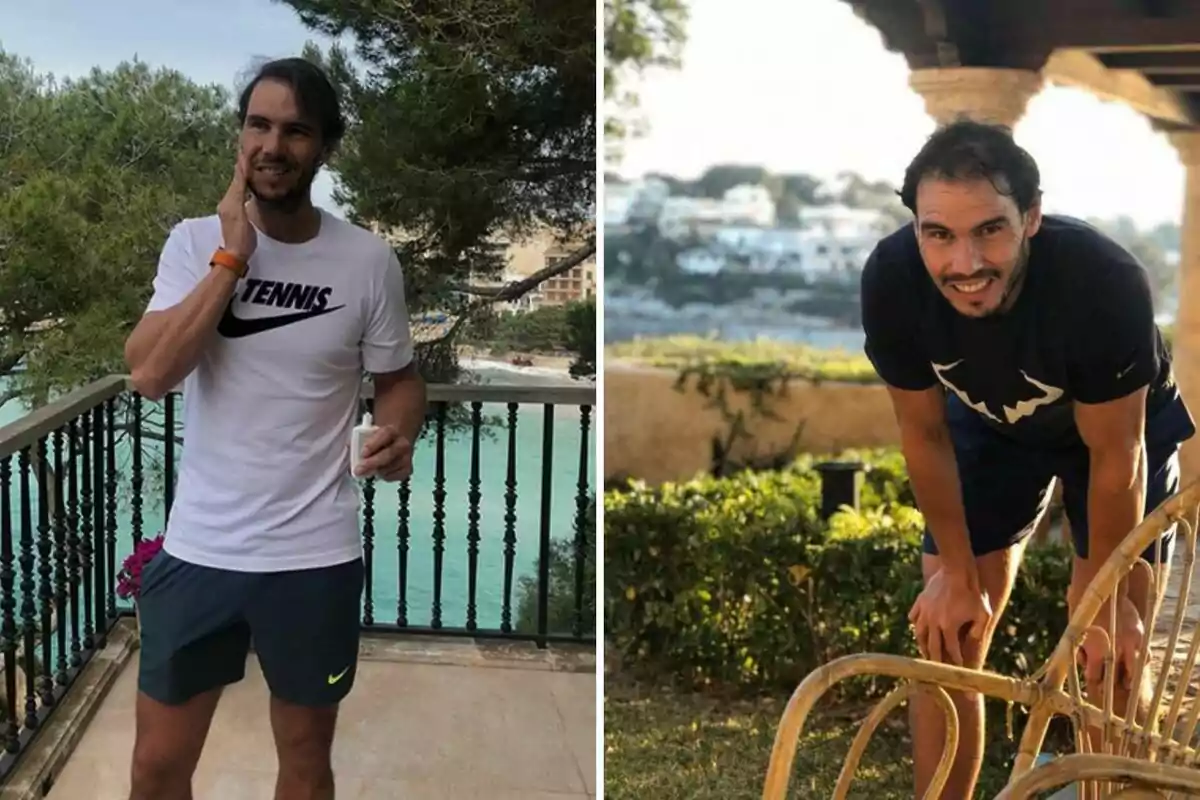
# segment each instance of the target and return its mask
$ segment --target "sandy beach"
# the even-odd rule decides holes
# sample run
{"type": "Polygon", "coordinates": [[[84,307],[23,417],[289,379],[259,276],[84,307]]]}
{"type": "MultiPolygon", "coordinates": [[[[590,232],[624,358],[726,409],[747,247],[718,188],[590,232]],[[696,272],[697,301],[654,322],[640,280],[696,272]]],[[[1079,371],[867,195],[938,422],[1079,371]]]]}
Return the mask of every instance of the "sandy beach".
{"type": "Polygon", "coordinates": [[[460,363],[465,368],[482,367],[528,374],[559,375],[569,379],[569,368],[572,360],[570,357],[520,353],[491,354],[473,347],[462,347],[459,349],[460,363]],[[528,359],[530,366],[518,366],[512,363],[513,358],[528,359]]]}

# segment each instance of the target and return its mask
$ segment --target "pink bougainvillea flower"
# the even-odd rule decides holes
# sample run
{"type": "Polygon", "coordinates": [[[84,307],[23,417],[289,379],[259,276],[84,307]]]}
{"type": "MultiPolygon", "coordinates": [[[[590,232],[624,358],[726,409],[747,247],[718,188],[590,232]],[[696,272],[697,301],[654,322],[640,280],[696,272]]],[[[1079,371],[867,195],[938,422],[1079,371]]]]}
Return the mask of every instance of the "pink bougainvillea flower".
{"type": "Polygon", "coordinates": [[[144,539],[136,545],[133,551],[123,562],[121,571],[117,575],[116,594],[123,599],[137,598],[140,594],[142,573],[145,567],[161,550],[163,545],[164,535],[160,534],[152,539],[144,539]]]}

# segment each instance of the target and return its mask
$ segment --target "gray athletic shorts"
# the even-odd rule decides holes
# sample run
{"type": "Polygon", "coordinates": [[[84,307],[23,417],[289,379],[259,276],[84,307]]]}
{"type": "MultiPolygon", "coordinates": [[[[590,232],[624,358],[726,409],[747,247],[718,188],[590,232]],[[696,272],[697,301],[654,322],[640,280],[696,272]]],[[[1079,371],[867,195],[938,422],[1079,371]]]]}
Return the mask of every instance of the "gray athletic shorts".
{"type": "Polygon", "coordinates": [[[348,694],[355,680],[360,630],[360,605],[365,577],[362,559],[324,568],[268,573],[237,572],[196,565],[162,552],[145,566],[138,605],[141,627],[139,690],[162,703],[174,705],[207,691],[242,680],[251,640],[272,694],[288,703],[313,707],[337,704],[348,694]]]}

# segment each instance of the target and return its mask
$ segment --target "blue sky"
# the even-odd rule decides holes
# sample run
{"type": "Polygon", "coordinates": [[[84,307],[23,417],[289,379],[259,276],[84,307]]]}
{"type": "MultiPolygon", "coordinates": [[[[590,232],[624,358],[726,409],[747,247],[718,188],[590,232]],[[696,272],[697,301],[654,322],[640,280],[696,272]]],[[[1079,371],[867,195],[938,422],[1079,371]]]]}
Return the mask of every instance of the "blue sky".
{"type": "MultiPolygon", "coordinates": [[[[108,69],[135,57],[153,67],[173,67],[201,84],[219,84],[233,90],[260,59],[299,55],[306,41],[312,39],[325,48],[331,40],[303,26],[290,6],[268,0],[17,0],[0,3],[0,48],[32,61],[37,71],[67,78],[85,75],[95,66],[108,69]]],[[[332,180],[324,170],[313,186],[314,203],[336,212],[331,196],[332,180]]]]}

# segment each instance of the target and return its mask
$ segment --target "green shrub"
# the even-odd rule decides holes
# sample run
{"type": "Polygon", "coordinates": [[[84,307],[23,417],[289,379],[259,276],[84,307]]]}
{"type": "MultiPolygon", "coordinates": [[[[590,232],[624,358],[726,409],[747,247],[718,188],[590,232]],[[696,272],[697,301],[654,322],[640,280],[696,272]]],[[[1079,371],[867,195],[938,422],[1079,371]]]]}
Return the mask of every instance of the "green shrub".
{"type": "Polygon", "coordinates": [[[487,348],[494,352],[554,353],[568,349],[573,332],[569,316],[572,307],[579,304],[541,306],[527,311],[503,312],[482,317],[469,328],[463,339],[465,343],[487,348]]]}
{"type": "Polygon", "coordinates": [[[569,368],[570,376],[578,378],[593,378],[596,373],[596,361],[597,357],[596,334],[597,311],[594,297],[583,301],[570,303],[566,307],[566,325],[565,348],[576,355],[569,368]]]}
{"type": "MultiPolygon", "coordinates": [[[[873,465],[863,485],[861,511],[843,510],[826,523],[819,519],[819,478],[810,468],[815,459],[805,456],[792,469],[776,472],[746,472],[730,478],[705,478],[653,488],[637,483],[605,495],[606,634],[629,666],[672,674],[691,685],[732,685],[747,688],[792,687],[815,667],[841,655],[866,651],[916,655],[906,615],[921,588],[920,551],[923,518],[914,508],[902,460],[895,452],[842,453],[873,465]]],[[[993,646],[990,666],[1008,674],[1026,674],[1046,658],[1066,622],[1064,601],[1070,562],[1061,547],[1030,551],[1007,615],[993,646]]]]}
{"type": "MultiPolygon", "coordinates": [[[[569,540],[551,540],[549,564],[548,632],[552,634],[573,634],[576,623],[576,562],[575,543],[573,538],[569,540]]],[[[593,495],[585,517],[581,635],[594,636],[596,625],[596,599],[597,587],[595,569],[596,555],[595,536],[596,526],[595,521],[596,501],[593,495]]],[[[524,633],[537,633],[537,595],[539,559],[530,574],[519,577],[517,631],[524,633]]]]}

